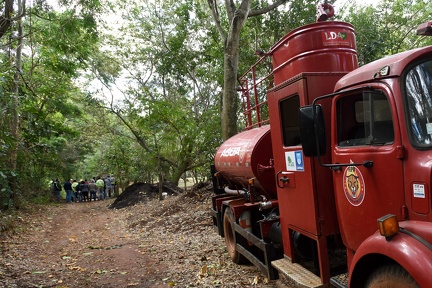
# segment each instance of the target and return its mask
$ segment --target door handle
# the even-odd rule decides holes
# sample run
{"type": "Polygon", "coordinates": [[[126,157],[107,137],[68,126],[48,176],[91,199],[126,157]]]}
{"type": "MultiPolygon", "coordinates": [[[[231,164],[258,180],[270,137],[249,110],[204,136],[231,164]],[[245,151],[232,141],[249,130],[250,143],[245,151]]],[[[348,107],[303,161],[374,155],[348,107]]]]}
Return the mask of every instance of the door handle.
{"type": "Polygon", "coordinates": [[[286,183],[289,183],[290,180],[291,179],[286,176],[285,175],[280,178],[279,179],[279,175],[284,173],[283,171],[279,171],[276,176],[277,180],[277,183],[278,187],[283,189],[284,188],[286,183]],[[281,187],[280,182],[282,182],[282,186],[281,187]]]}

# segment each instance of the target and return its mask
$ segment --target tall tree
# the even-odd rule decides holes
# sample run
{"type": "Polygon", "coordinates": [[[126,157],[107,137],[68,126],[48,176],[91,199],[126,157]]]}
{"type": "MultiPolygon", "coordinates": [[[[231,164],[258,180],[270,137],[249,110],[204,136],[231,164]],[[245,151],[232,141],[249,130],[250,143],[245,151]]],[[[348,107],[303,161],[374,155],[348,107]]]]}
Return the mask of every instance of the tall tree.
{"type": "MultiPolygon", "coordinates": [[[[17,195],[16,191],[17,173],[18,150],[20,137],[19,132],[19,114],[18,110],[19,100],[19,91],[22,66],[22,61],[23,39],[24,35],[22,19],[25,11],[25,1],[19,0],[17,1],[18,11],[18,15],[20,15],[16,20],[16,30],[17,40],[14,52],[11,54],[10,61],[15,67],[13,79],[13,82],[10,93],[11,97],[11,103],[10,110],[11,114],[10,127],[10,135],[13,140],[10,147],[8,161],[11,171],[9,181],[9,185],[11,193],[11,199],[15,204],[17,195]]],[[[6,6],[11,4],[6,3],[5,14],[10,8],[6,6]]]]}
{"type": "Polygon", "coordinates": [[[226,22],[227,24],[225,28],[221,17],[221,11],[217,0],[208,0],[208,4],[211,10],[213,18],[223,44],[224,64],[224,83],[222,103],[222,113],[221,117],[222,127],[222,136],[224,140],[229,138],[237,133],[237,112],[238,108],[237,93],[238,66],[240,42],[240,34],[245,24],[247,18],[262,15],[274,9],[287,2],[287,0],[279,0],[257,9],[251,10],[252,0],[243,0],[237,5],[234,0],[225,0],[226,22]]]}
{"type": "MultiPolygon", "coordinates": [[[[109,55],[110,61],[101,61],[95,64],[95,74],[103,85],[102,87],[112,89],[112,77],[108,76],[117,69],[106,69],[107,65],[99,66],[99,63],[118,63],[107,67],[117,66],[123,69],[120,89],[122,93],[122,103],[113,103],[109,94],[103,102],[105,106],[121,120],[134,136],[137,142],[146,154],[145,161],[149,163],[167,179],[176,184],[185,172],[208,164],[215,149],[219,133],[218,122],[218,115],[215,111],[217,102],[219,74],[215,69],[220,58],[216,55],[215,32],[211,25],[202,25],[209,20],[204,5],[190,0],[171,3],[144,3],[135,1],[118,3],[126,6],[125,19],[121,28],[122,39],[112,37],[108,39],[112,45],[106,48],[105,58],[109,55]]],[[[103,92],[102,88],[98,91],[93,91],[93,96],[103,92]]]]}

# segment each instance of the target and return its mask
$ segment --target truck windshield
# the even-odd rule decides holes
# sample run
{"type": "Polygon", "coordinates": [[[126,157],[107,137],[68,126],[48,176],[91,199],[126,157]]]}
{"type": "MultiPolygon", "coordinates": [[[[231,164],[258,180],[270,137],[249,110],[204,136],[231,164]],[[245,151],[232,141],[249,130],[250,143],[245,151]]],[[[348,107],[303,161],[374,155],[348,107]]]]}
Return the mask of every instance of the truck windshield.
{"type": "Polygon", "coordinates": [[[409,133],[414,146],[422,148],[428,148],[432,147],[432,60],[428,60],[417,65],[411,68],[406,75],[405,82],[405,90],[408,109],[408,126],[410,130],[409,133]]]}

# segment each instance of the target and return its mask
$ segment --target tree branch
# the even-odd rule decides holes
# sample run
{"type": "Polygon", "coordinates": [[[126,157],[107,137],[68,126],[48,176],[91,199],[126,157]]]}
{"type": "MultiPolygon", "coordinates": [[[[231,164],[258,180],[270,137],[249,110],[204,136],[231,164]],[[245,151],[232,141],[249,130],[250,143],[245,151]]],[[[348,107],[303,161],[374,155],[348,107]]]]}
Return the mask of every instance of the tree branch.
{"type": "Polygon", "coordinates": [[[212,13],[215,24],[223,42],[225,43],[227,38],[227,33],[223,28],[221,24],[219,10],[218,10],[216,0],[208,0],[208,4],[212,13]]]}
{"type": "Polygon", "coordinates": [[[233,0],[225,0],[225,5],[226,7],[228,20],[231,22],[233,19],[235,15],[236,8],[234,3],[233,0]]]}
{"type": "Polygon", "coordinates": [[[289,0],[278,0],[272,4],[262,8],[261,9],[251,10],[248,16],[249,17],[253,17],[261,15],[266,13],[276,8],[281,5],[286,3],[289,0]]]}
{"type": "Polygon", "coordinates": [[[225,44],[225,49],[230,49],[232,54],[236,54],[238,50],[239,46],[238,44],[240,32],[243,27],[250,12],[251,0],[242,0],[242,2],[239,7],[239,8],[235,10],[234,16],[231,21],[230,26],[230,31],[227,40],[225,44]]]}

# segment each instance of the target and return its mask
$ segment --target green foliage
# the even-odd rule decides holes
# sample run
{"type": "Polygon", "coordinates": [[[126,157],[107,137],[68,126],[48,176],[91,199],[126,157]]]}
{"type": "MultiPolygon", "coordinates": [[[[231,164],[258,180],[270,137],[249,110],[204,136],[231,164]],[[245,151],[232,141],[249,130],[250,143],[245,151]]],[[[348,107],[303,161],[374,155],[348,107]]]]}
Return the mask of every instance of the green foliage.
{"type": "Polygon", "coordinates": [[[23,41],[22,68],[19,72],[18,106],[14,106],[13,77],[16,72],[13,54],[17,53],[15,42],[9,42],[8,36],[1,39],[10,52],[0,55],[2,75],[0,75],[0,109],[6,113],[0,115],[0,123],[4,124],[0,130],[0,143],[2,147],[0,155],[0,170],[5,177],[0,177],[0,199],[3,210],[22,206],[27,200],[43,198],[48,189],[45,184],[47,179],[67,177],[74,162],[88,151],[75,140],[80,137],[79,122],[83,117],[79,105],[83,95],[73,82],[80,75],[79,70],[86,68],[93,54],[97,49],[98,39],[97,24],[93,12],[84,5],[92,5],[97,2],[82,2],[71,9],[65,9],[60,12],[53,11],[44,1],[38,1],[27,13],[28,17],[23,20],[25,37],[23,41]],[[18,121],[18,138],[12,137],[13,121],[11,109],[17,109],[18,121]],[[19,147],[15,163],[17,170],[12,172],[9,167],[15,147],[19,147]]]}
{"type": "Polygon", "coordinates": [[[343,10],[341,14],[344,20],[353,24],[356,30],[357,47],[359,59],[359,64],[362,65],[383,57],[410,49],[432,44],[430,37],[419,37],[416,33],[416,29],[420,24],[430,20],[432,9],[431,5],[426,1],[382,0],[377,7],[371,6],[350,6],[348,10],[343,10]]]}
{"type": "Polygon", "coordinates": [[[10,187],[9,184],[9,180],[12,176],[15,177],[14,171],[10,171],[6,170],[4,171],[0,171],[0,211],[8,209],[8,208],[13,207],[12,196],[13,192],[10,187]],[[10,174],[12,175],[7,175],[10,174]]]}
{"type": "MultiPolygon", "coordinates": [[[[0,60],[0,210],[19,208],[28,201],[45,202],[50,196],[46,182],[52,178],[87,178],[114,174],[119,182],[125,185],[135,181],[151,182],[161,176],[175,182],[187,172],[207,177],[208,167],[221,140],[220,116],[223,81],[223,46],[206,4],[201,1],[130,1],[60,0],[61,9],[56,11],[42,0],[36,2],[23,20],[25,37],[22,69],[19,73],[18,105],[19,125],[18,137],[13,136],[14,83],[17,43],[12,31],[0,39],[4,48],[0,60]],[[18,147],[17,170],[12,170],[9,164],[14,147],[18,147]],[[115,86],[122,92],[120,101],[114,97],[115,86]],[[122,11],[122,21],[115,23],[114,10],[117,15],[122,11]]],[[[368,7],[351,5],[339,17],[352,23],[356,28],[360,64],[407,49],[431,44],[432,37],[415,36],[415,28],[430,17],[432,7],[425,1],[384,0],[377,6],[368,7]]],[[[301,25],[315,22],[315,8],[318,1],[294,0],[268,13],[248,19],[240,37],[239,74],[246,70],[258,59],[253,53],[257,48],[266,51],[289,31],[301,25]]],[[[265,6],[269,0],[254,0],[251,9],[265,6]]],[[[229,22],[222,17],[222,27],[229,28],[229,22]]],[[[270,72],[268,65],[261,73],[270,72]]]]}
{"type": "MultiPolygon", "coordinates": [[[[281,23],[283,23],[284,31],[286,33],[299,27],[305,25],[311,24],[316,22],[317,5],[323,3],[323,1],[315,0],[316,1],[298,0],[290,1],[290,5],[289,10],[284,13],[281,13],[281,23]]],[[[325,1],[330,3],[331,1],[325,1]]],[[[284,35],[280,35],[280,37],[284,35]]]]}
{"type": "MultiPolygon", "coordinates": [[[[210,26],[204,26],[203,23],[208,22],[208,15],[201,5],[192,1],[183,1],[168,4],[160,3],[128,3],[127,23],[121,27],[121,34],[130,41],[125,42],[113,37],[109,38],[111,45],[109,56],[116,63],[121,63],[126,80],[122,85],[126,95],[124,102],[109,108],[122,119],[142,149],[141,153],[131,153],[145,160],[140,164],[129,157],[119,158],[116,164],[123,171],[127,171],[121,161],[135,164],[127,169],[130,176],[135,179],[149,178],[154,179],[161,173],[170,180],[176,183],[182,174],[196,166],[207,165],[212,160],[209,156],[216,146],[210,139],[217,137],[219,128],[214,129],[217,125],[211,125],[212,132],[207,132],[209,123],[218,123],[218,113],[214,113],[213,107],[219,103],[221,79],[219,50],[215,48],[215,30],[210,26]],[[134,173],[133,168],[142,169],[141,176],[134,173]]],[[[111,143],[110,151],[118,144],[111,143]]],[[[108,76],[103,79],[113,79],[108,76]]],[[[117,153],[111,153],[114,158],[117,153]]],[[[123,131],[122,135],[128,135],[123,131]]]]}
{"type": "Polygon", "coordinates": [[[35,197],[30,199],[30,202],[34,204],[44,205],[49,204],[52,202],[52,196],[48,193],[42,193],[44,194],[38,193],[40,194],[35,195],[35,197]]]}

